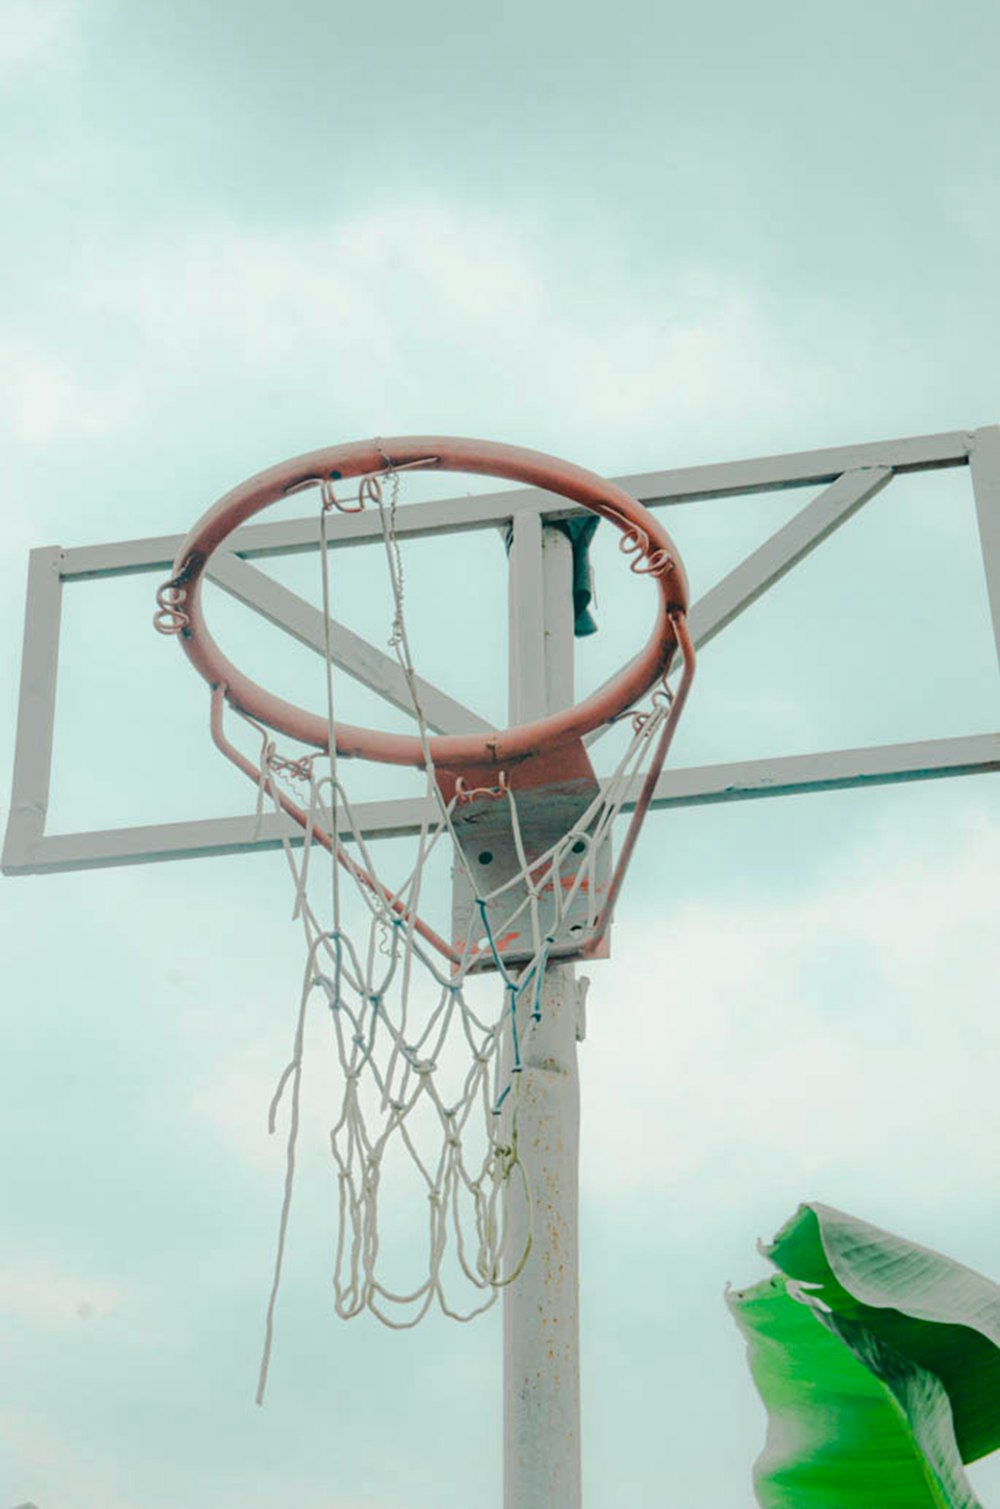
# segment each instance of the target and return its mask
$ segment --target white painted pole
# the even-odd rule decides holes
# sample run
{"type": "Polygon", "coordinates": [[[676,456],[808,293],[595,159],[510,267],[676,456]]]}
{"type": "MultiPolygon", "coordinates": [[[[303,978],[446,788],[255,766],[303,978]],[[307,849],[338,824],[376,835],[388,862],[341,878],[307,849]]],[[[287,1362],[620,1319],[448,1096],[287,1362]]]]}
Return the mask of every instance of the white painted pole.
{"type": "MultiPolygon", "coordinates": [[[[551,966],[546,972],[541,999],[541,1017],[522,1047],[523,1070],[519,1076],[518,1149],[532,1190],[534,1242],[523,1272],[504,1294],[504,1509],[581,1509],[578,1243],[579,1084],[576,1055],[577,993],[573,964],[551,966]]],[[[522,1231],[514,1231],[512,1251],[521,1249],[522,1231]]]]}
{"type": "MultiPolygon", "coordinates": [[[[504,1509],[581,1509],[578,1238],[579,1085],[576,1048],[580,1018],[574,965],[565,963],[547,968],[540,998],[540,1022],[521,1024],[522,1069],[517,1084],[518,1149],[533,1195],[533,1247],[522,1273],[504,1292],[504,1509]]],[[[515,520],[510,557],[510,714],[515,723],[567,705],[573,701],[572,551],[564,533],[528,517],[515,520]]],[[[526,1212],[518,1210],[510,1251],[523,1251],[526,1212]]]]}

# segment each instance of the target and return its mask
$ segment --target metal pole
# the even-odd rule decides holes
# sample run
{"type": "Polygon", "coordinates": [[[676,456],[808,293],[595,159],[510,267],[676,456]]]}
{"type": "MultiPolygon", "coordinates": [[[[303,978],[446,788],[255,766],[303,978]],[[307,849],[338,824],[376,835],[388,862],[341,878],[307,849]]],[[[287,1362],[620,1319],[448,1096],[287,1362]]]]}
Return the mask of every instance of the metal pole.
{"type": "MultiPolygon", "coordinates": [[[[504,1509],[581,1509],[578,1240],[579,1087],[576,1044],[582,1034],[574,965],[565,963],[546,969],[541,996],[541,1020],[522,1036],[522,1071],[518,1078],[518,1148],[533,1195],[533,1247],[522,1274],[504,1292],[504,1509]]],[[[568,705],[573,700],[573,633],[571,545],[563,533],[533,518],[516,519],[510,555],[510,712],[516,722],[568,705]]],[[[517,1211],[510,1251],[522,1251],[527,1212],[517,1211]]]]}

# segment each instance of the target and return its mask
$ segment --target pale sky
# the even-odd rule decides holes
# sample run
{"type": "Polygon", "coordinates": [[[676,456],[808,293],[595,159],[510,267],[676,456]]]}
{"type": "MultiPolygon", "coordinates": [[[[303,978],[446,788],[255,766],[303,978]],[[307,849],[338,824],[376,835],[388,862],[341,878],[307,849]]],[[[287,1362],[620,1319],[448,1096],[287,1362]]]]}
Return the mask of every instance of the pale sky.
{"type": "MultiPolygon", "coordinates": [[[[263,466],[322,444],[393,432],[484,435],[564,454],[607,475],[998,423],[998,14],[987,3],[747,6],[366,4],[0,2],[3,526],[2,792],[9,790],[27,549],[182,531],[222,492],[263,466]]],[[[0,1509],[464,1509],[501,1504],[500,1310],[465,1328],[435,1318],[406,1335],[333,1317],[329,1285],[333,1193],[319,1080],[308,1108],[268,1401],[252,1404],[282,1174],[282,1148],[266,1137],[266,1105],[291,1043],[301,955],[280,854],[3,881],[0,1035],[0,1509]]],[[[722,1292],[763,1272],[755,1249],[804,1198],[840,1206],[998,1277],[997,784],[979,777],[654,814],[618,913],[612,962],[594,967],[582,1071],[583,1450],[586,1508],[747,1509],[764,1422],[722,1292]]],[[[996,662],[966,472],[897,481],[705,651],[677,764],[984,732],[997,726],[996,662]]],[[[54,831],[246,811],[252,799],[209,747],[202,688],[151,628],[152,578],[67,588],[51,815],[54,831]]],[[[503,550],[478,536],[414,550],[412,610],[435,680],[503,719],[503,550]]],[[[809,498],[803,493],[668,510],[696,597],[809,498]]],[[[605,676],[633,645],[636,606],[609,539],[597,538],[600,634],[578,646],[580,688],[605,676]]],[[[224,603],[218,621],[278,685],[310,670],[224,603]]],[[[362,567],[343,587],[343,616],[375,640],[386,628],[362,567]]],[[[1000,1504],[1000,1463],[970,1469],[985,1504],[1000,1504]]],[[[306,565],[283,560],[273,574],[301,590],[306,565]]]]}

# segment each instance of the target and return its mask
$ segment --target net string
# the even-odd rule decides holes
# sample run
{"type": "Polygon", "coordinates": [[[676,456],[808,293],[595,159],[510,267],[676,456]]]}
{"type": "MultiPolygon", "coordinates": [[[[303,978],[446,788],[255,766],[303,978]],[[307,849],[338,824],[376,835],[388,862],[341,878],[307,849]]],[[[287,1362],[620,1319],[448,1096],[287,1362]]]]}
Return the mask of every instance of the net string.
{"type": "Polygon", "coordinates": [[[336,752],[329,519],[332,491],[323,486],[319,525],[328,737],[324,774],[316,774],[321,754],[292,758],[280,754],[268,730],[241,713],[259,736],[257,822],[267,807],[282,815],[278,782],[305,789],[306,827],[298,854],[285,821],[279,831],[294,890],[293,917],[303,928],[305,956],[291,1056],[279,1078],[268,1111],[268,1129],[274,1134],[282,1102],[289,1098],[283,1194],[256,1398],[263,1402],[273,1346],[275,1311],[285,1257],[300,1130],[307,1017],[316,993],[328,1012],[342,1089],[339,1109],[328,1134],[338,1187],[333,1286],[336,1314],[349,1319],[367,1309],[393,1330],[418,1325],[435,1301],[450,1318],[465,1322],[482,1313],[521,1272],[532,1247],[532,1191],[517,1147],[519,1082],[523,1047],[541,1017],[542,981],[560,927],[584,887],[590,928],[597,922],[599,854],[670,705],[663,695],[632,722],[632,736],[612,776],[573,826],[537,858],[528,859],[515,790],[503,790],[521,875],[482,892],[457,839],[453,821],[457,797],[446,803],[437,782],[405,615],[405,580],[396,524],[400,479],[386,456],[389,500],[378,475],[362,479],[358,496],[377,507],[392,599],[391,648],[406,680],[424,754],[426,800],[411,867],[400,885],[386,895],[364,881],[377,873],[348,794],[341,783],[336,752]],[[380,1276],[380,1199],[386,1154],[397,1146],[428,1199],[426,1276],[410,1287],[389,1286],[380,1276]],[[475,898],[464,938],[453,940],[461,958],[447,975],[414,929],[428,863],[442,841],[449,846],[475,898]],[[502,987],[502,1008],[484,1018],[467,991],[469,975],[488,952],[502,987]],[[316,833],[322,830],[332,839],[331,882],[322,917],[311,886],[316,833]],[[469,1061],[456,1099],[445,1100],[435,1078],[447,1048],[462,1043],[469,1061]],[[527,963],[510,966],[498,945],[498,906],[504,930],[519,922],[530,927],[531,955],[527,963]],[[454,1303],[441,1271],[450,1248],[460,1273],[479,1297],[462,1307],[454,1303]],[[424,1153],[413,1130],[419,1112],[437,1126],[437,1157],[424,1153]],[[527,1212],[526,1235],[518,1252],[510,1251],[512,1202],[517,1198],[527,1212]],[[354,936],[346,921],[345,885],[366,919],[363,936],[354,936]],[[551,914],[543,926],[540,897],[551,889],[551,914]],[[366,1109],[361,1093],[367,1085],[377,1110],[366,1109]]]}

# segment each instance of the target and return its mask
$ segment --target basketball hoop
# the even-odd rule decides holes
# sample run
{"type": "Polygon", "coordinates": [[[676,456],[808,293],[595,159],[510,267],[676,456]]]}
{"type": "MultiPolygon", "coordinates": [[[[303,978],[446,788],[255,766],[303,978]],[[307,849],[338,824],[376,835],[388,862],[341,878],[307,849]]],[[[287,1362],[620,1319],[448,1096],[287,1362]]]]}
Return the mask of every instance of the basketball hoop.
{"type": "MultiPolygon", "coordinates": [[[[432,770],[443,797],[463,805],[508,789],[553,791],[562,777],[592,796],[597,785],[581,740],[586,734],[621,717],[664,679],[679,646],[685,669],[665,722],[664,736],[652,762],[648,793],[643,788],[602,911],[600,928],[585,940],[575,939],[574,953],[585,955],[599,946],[686,697],[694,667],[694,650],[686,630],[688,587],[681,559],[669,534],[641,504],[615,485],[574,464],[533,451],[494,442],[444,437],[406,437],[341,445],[309,453],[264,471],[231,491],[202,516],[180,547],[171,579],[160,588],[155,624],[162,633],[176,633],[193,666],[234,711],[298,742],[347,757],[432,770]],[[487,735],[410,736],[348,725],[291,704],[256,684],[227,658],[209,632],[202,605],[202,583],[210,558],[236,528],[291,494],[319,487],[324,511],[359,512],[380,498],[379,478],[414,469],[452,471],[501,477],[561,495],[611,522],[621,532],[620,547],[634,574],[654,580],[659,598],[652,632],[644,648],[606,686],[574,706],[541,719],[487,735]],[[358,493],[349,499],[337,493],[342,483],[359,477],[358,493]]],[[[255,782],[260,774],[225,738],[217,697],[211,726],[217,746],[255,782]]],[[[418,919],[418,932],[454,964],[456,950],[418,919]]],[[[282,793],[280,806],[304,828],[308,821],[302,806],[282,793]]],[[[318,843],[330,837],[314,830],[318,843]]]]}
{"type": "MultiPolygon", "coordinates": [[[[618,487],[573,464],[525,449],[490,442],[440,437],[411,437],[349,444],[313,452],[265,471],[231,491],[202,517],[180,547],[172,579],[161,590],[167,632],[178,622],[184,651],[211,686],[225,685],[227,702],[277,732],[317,748],[326,749],[330,731],[326,718],[295,706],[256,685],[228,660],[207,630],[201,599],[202,576],[212,555],[233,530],[281,499],[316,485],[322,490],[325,507],[343,507],[334,491],[341,482],[361,476],[359,511],[367,504],[364,483],[383,475],[417,468],[497,476],[559,494],[605,518],[621,531],[621,549],[629,558],[632,571],[657,582],[659,606],[651,636],[642,651],[607,686],[573,708],[494,735],[436,736],[429,740],[430,754],[436,769],[464,771],[472,766],[494,771],[582,737],[630,708],[660,681],[677,647],[676,620],[688,610],[688,588],[680,557],[668,533],[646,509],[618,487]]],[[[336,724],[337,753],[392,764],[424,766],[426,751],[420,738],[336,724]]]]}
{"type": "Polygon", "coordinates": [[[285,1198],[259,1396],[263,1390],[290,1198],[306,1007],[317,991],[330,1009],[345,1090],[330,1142],[340,1184],[340,1225],[334,1281],[337,1310],[346,1317],[368,1308],[390,1325],[414,1325],[436,1298],[445,1312],[465,1320],[485,1307],[521,1270],[532,1238],[518,1255],[508,1251],[508,1202],[519,1191],[530,1207],[531,1193],[517,1150],[517,1086],[523,1038],[540,1019],[541,981],[550,962],[602,956],[615,902],[691,684],[695,658],[686,622],[689,589],[672,538],[637,501],[593,473],[547,455],[495,443],[438,436],[357,442],[317,451],[265,471],[230,492],[203,516],[181,545],[171,577],[157,593],[156,628],[176,637],[211,691],[211,731],[215,744],[257,787],[259,816],[267,806],[293,820],[305,836],[300,858],[283,838],[307,945],[294,1054],[279,1084],[271,1114],[289,1084],[293,1101],[285,1198]],[[396,508],[401,475],[416,469],[488,474],[554,493],[610,521],[634,575],[650,578],[657,592],[653,628],[644,647],[606,686],[572,707],[495,733],[429,734],[405,623],[396,508]],[[272,503],[317,488],[327,696],[323,714],[297,706],[256,684],[228,659],[208,631],[201,588],[214,552],[241,526],[272,503]],[[389,641],[408,686],[419,733],[411,736],[353,726],[336,717],[330,634],[330,518],[377,509],[395,609],[389,641]],[[352,757],[425,771],[428,798],[410,873],[392,886],[378,876],[340,774],[340,760],[352,757]],[[412,1289],[396,1290],[378,1278],[378,1188],[387,1149],[402,1145],[431,1203],[427,1277],[412,1289]],[[455,912],[449,939],[420,913],[424,875],[434,852],[450,851],[467,900],[455,912]],[[582,740],[589,732],[629,716],[631,736],[611,778],[598,782],[582,740]],[[481,1295],[464,1315],[447,1299],[441,1271],[451,1232],[460,1272],[481,1295]],[[492,969],[503,983],[503,1009],[485,1014],[471,998],[471,976],[492,969]],[[457,1039],[466,1058],[457,1098],[439,1089],[441,1061],[457,1039]],[[225,730],[226,708],[257,732],[257,760],[240,751],[225,730]],[[332,857],[330,893],[315,901],[310,857],[318,847],[332,857]],[[480,1106],[486,1156],[469,1160],[462,1136],[480,1106]],[[611,862],[611,828],[627,802],[634,807],[617,864],[611,862]],[[427,1157],[412,1129],[422,1114],[432,1125],[436,1152],[427,1157]],[[683,667],[675,689],[666,680],[678,649],[683,667]],[[278,751],[275,735],[295,741],[296,752],[278,751]],[[474,1233],[475,1258],[468,1256],[465,1225],[474,1233]],[[349,904],[362,920],[348,922],[349,904]]]}

